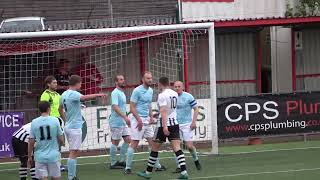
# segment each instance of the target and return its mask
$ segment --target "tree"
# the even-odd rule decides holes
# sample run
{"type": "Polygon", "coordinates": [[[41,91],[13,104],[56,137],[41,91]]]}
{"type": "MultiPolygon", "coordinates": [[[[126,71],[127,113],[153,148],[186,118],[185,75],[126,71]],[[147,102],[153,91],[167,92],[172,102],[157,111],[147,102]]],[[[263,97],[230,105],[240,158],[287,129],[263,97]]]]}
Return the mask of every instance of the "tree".
{"type": "Polygon", "coordinates": [[[292,8],[288,2],[287,3],[287,7],[286,16],[308,16],[306,15],[314,16],[318,14],[320,9],[320,0],[299,0],[299,5],[298,5],[295,7],[296,13],[293,13],[294,9],[292,8]]]}

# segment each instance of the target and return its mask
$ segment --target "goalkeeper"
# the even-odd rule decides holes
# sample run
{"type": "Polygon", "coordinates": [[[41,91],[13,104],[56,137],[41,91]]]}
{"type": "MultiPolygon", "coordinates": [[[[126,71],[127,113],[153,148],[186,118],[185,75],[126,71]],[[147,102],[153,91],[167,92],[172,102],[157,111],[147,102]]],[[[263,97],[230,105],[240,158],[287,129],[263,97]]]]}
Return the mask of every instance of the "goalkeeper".
{"type": "MultiPolygon", "coordinates": [[[[46,101],[50,103],[51,113],[50,111],[50,116],[52,116],[58,118],[61,127],[63,130],[64,118],[64,113],[62,108],[60,108],[60,98],[61,98],[60,94],[56,91],[58,86],[56,78],[53,76],[47,76],[45,79],[45,84],[47,87],[47,88],[42,94],[40,98],[40,101],[46,101]]],[[[66,171],[67,169],[67,167],[63,165],[61,165],[60,170],[62,171],[66,171]]]]}

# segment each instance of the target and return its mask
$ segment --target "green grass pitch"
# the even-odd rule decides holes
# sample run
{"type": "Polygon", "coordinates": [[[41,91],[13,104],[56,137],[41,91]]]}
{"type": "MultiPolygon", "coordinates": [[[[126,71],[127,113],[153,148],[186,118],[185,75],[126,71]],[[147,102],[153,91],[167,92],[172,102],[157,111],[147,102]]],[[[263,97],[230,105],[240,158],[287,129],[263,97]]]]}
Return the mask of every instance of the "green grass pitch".
{"type": "MultiPolygon", "coordinates": [[[[290,143],[248,146],[232,147],[220,148],[221,154],[217,156],[205,155],[199,157],[203,167],[202,171],[197,171],[194,166],[192,160],[187,152],[187,166],[189,175],[189,179],[228,180],[316,180],[320,179],[320,142],[316,141],[304,142],[290,143]]],[[[78,160],[78,175],[81,180],[138,180],[142,179],[134,174],[130,175],[125,175],[122,170],[109,170],[107,162],[110,160],[105,156],[95,157],[82,158],[78,160]]],[[[167,167],[167,171],[163,172],[154,172],[151,179],[158,180],[176,179],[177,174],[170,173],[175,169],[175,164],[172,153],[160,153],[160,162],[167,167]]],[[[7,163],[0,163],[0,180],[11,180],[18,179],[18,169],[19,164],[15,163],[5,164],[7,163]]],[[[140,154],[135,156],[136,160],[133,167],[134,172],[144,170],[146,165],[147,154],[140,154]]],[[[66,179],[66,173],[63,173],[63,179],[66,179]]]]}

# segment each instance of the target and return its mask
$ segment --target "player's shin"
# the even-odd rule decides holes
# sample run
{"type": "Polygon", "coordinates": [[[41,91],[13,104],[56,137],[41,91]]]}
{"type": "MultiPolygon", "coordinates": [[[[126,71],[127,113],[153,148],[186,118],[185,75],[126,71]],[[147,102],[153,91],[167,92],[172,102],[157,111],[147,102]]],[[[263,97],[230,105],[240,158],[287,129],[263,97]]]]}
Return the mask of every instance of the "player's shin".
{"type": "Polygon", "coordinates": [[[126,165],[126,169],[131,169],[132,167],[132,163],[134,156],[134,149],[131,147],[129,147],[127,153],[126,165]]]}
{"type": "Polygon", "coordinates": [[[186,162],[184,154],[182,151],[183,150],[177,150],[179,151],[175,152],[175,154],[179,164],[181,170],[181,174],[187,174],[186,166],[186,162]]]}
{"type": "Polygon", "coordinates": [[[30,169],[30,173],[32,180],[38,180],[36,176],[35,167],[34,166],[30,169]]]}
{"type": "Polygon", "coordinates": [[[177,157],[175,155],[175,159],[174,157],[177,167],[177,168],[181,168],[180,167],[177,157]]]}
{"type": "Polygon", "coordinates": [[[192,156],[194,161],[198,161],[199,160],[197,152],[195,147],[194,146],[191,148],[189,148],[189,151],[191,155],[192,156]]]}
{"type": "Polygon", "coordinates": [[[27,159],[29,158],[25,157],[21,157],[23,158],[20,158],[21,164],[19,170],[19,174],[20,180],[26,180],[27,178],[27,172],[28,174],[27,170],[28,172],[27,163],[27,159]]]}
{"type": "Polygon", "coordinates": [[[117,146],[113,144],[111,144],[110,151],[110,157],[111,165],[113,165],[117,163],[116,156],[117,150],[117,146]]]}
{"type": "Polygon", "coordinates": [[[75,177],[76,177],[76,167],[77,161],[78,160],[74,159],[69,158],[67,163],[68,167],[68,179],[71,180],[75,177]]]}
{"type": "Polygon", "coordinates": [[[26,180],[27,176],[27,167],[22,167],[22,165],[19,169],[19,172],[20,180],[26,180]]]}
{"type": "Polygon", "coordinates": [[[158,152],[152,151],[151,151],[148,162],[147,167],[146,173],[151,174],[151,173],[156,162],[158,158],[158,152]]]}
{"type": "Polygon", "coordinates": [[[120,162],[125,162],[126,160],[126,155],[128,150],[129,144],[125,142],[124,142],[121,147],[120,150],[120,162]]]}

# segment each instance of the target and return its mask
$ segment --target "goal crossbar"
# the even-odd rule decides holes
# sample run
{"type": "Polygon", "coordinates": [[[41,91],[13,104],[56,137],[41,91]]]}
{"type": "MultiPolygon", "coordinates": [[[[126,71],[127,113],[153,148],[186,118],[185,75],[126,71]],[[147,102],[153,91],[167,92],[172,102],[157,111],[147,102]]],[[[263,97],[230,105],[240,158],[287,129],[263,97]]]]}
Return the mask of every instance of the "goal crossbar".
{"type": "Polygon", "coordinates": [[[214,23],[192,23],[190,24],[181,24],[167,25],[145,26],[128,27],[110,28],[90,29],[72,30],[52,31],[30,32],[5,33],[0,33],[0,39],[10,39],[31,38],[54,37],[68,36],[87,35],[105,34],[120,33],[142,32],[155,31],[167,31],[176,30],[197,29],[209,29],[209,28],[214,26],[214,23]]]}

